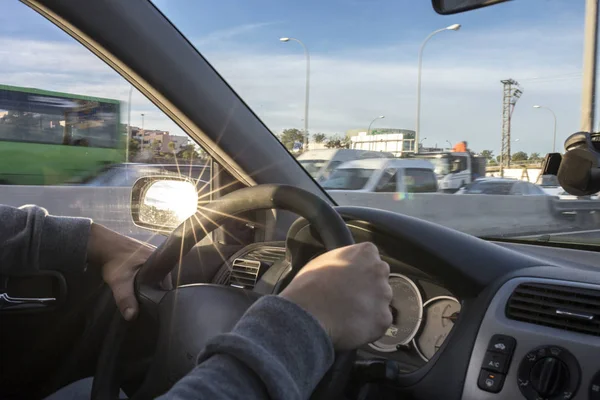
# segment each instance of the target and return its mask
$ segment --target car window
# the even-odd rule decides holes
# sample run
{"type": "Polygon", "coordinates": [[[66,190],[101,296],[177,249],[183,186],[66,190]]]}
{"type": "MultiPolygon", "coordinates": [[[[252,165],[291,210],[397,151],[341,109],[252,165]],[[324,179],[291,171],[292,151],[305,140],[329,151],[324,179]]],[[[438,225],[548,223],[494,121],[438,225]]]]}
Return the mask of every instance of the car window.
{"type": "Polygon", "coordinates": [[[312,160],[299,160],[299,162],[312,177],[315,178],[318,176],[322,169],[326,164],[327,160],[320,159],[314,160],[310,159],[312,160]]]}
{"type": "Polygon", "coordinates": [[[342,161],[334,160],[332,161],[330,161],[323,173],[323,179],[327,179],[330,175],[332,171],[334,171],[337,167],[343,163],[342,161]]]}
{"type": "Polygon", "coordinates": [[[20,2],[11,2],[3,5],[0,21],[0,171],[0,203],[17,206],[28,203],[34,203],[50,210],[53,214],[89,217],[115,230],[156,244],[162,240],[151,232],[134,227],[127,207],[133,183],[141,176],[171,173],[157,164],[169,164],[179,169],[178,174],[188,176],[192,167],[196,180],[205,164],[209,166],[204,172],[203,181],[210,181],[210,161],[205,153],[183,130],[116,72],[70,36],[20,2]],[[22,189],[17,197],[8,185],[21,185],[22,189]],[[62,185],[71,186],[68,191],[63,191],[62,185]]]}
{"type": "Polygon", "coordinates": [[[404,168],[404,184],[406,192],[410,193],[437,192],[437,181],[434,173],[431,169],[411,168],[404,168]]]}
{"type": "Polygon", "coordinates": [[[477,181],[470,185],[465,191],[466,193],[471,194],[487,194],[506,195],[511,194],[514,184],[513,182],[497,181],[489,180],[491,181],[477,181]]]}
{"type": "Polygon", "coordinates": [[[536,182],[539,185],[543,187],[558,187],[561,185],[560,184],[556,175],[539,175],[536,182]]]}
{"type": "Polygon", "coordinates": [[[338,168],[332,172],[329,178],[322,183],[323,188],[333,190],[358,190],[363,189],[375,171],[374,169],[360,168],[338,168]]]}
{"type": "Polygon", "coordinates": [[[519,182],[515,183],[514,183],[512,187],[511,194],[516,195],[522,195],[527,194],[526,188],[524,184],[519,182]]]}
{"type": "Polygon", "coordinates": [[[529,190],[529,194],[532,195],[545,195],[545,192],[538,186],[534,184],[528,183],[530,184],[527,184],[529,190]]]}
{"type": "Polygon", "coordinates": [[[398,170],[394,168],[389,168],[384,171],[378,182],[376,186],[376,192],[397,192],[398,170]]]}

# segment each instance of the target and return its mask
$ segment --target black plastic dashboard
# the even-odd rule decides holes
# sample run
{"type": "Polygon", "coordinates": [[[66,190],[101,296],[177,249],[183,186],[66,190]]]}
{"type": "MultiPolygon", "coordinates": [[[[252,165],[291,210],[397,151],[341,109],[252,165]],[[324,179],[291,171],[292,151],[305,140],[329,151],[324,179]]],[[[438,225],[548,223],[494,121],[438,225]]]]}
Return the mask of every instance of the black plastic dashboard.
{"type": "MultiPolygon", "coordinates": [[[[444,301],[455,297],[460,303],[460,312],[447,315],[455,325],[443,342],[434,345],[437,352],[429,357],[422,357],[422,349],[415,345],[424,329],[422,325],[415,330],[413,339],[394,349],[369,346],[359,350],[359,358],[381,358],[401,364],[398,375],[384,382],[385,392],[377,392],[380,398],[402,396],[418,399],[575,399],[596,399],[595,388],[600,388],[600,361],[600,271],[600,253],[541,246],[489,242],[418,219],[383,211],[357,207],[339,207],[356,241],[372,241],[378,246],[382,255],[391,265],[392,278],[403,279],[405,291],[413,283],[421,297],[422,311],[420,326],[426,318],[426,302],[440,297],[444,301]],[[583,311],[570,300],[555,305],[550,298],[547,305],[551,312],[579,312],[579,316],[567,316],[565,327],[508,318],[505,311],[508,300],[519,285],[540,283],[554,285],[581,296],[578,290],[588,290],[590,306],[583,311]],[[580,322],[581,317],[589,319],[589,332],[574,331],[570,323],[580,322]],[[508,340],[510,354],[503,358],[500,344],[494,342],[498,336],[508,340]],[[532,364],[524,368],[534,350],[544,365],[532,364]],[[556,355],[557,349],[567,358],[556,355]],[[561,383],[553,387],[548,381],[561,383]]],[[[323,251],[318,237],[306,223],[299,219],[292,227],[285,244],[293,256],[304,257],[306,261],[323,251]]],[[[548,309],[534,311],[535,315],[544,314],[548,309]]],[[[283,281],[286,273],[280,273],[279,278],[283,281]]],[[[275,247],[283,248],[281,241],[275,247]]]]}

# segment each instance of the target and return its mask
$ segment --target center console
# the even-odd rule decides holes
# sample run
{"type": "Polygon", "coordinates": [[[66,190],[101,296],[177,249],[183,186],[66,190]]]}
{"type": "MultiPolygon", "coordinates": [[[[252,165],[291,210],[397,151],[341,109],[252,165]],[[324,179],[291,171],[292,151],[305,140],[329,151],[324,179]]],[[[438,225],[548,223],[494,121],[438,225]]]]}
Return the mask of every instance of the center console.
{"type": "Polygon", "coordinates": [[[600,312],[600,286],[567,281],[533,278],[515,278],[504,284],[494,297],[481,324],[468,369],[462,398],[466,400],[494,399],[561,400],[581,399],[600,400],[600,312]]]}

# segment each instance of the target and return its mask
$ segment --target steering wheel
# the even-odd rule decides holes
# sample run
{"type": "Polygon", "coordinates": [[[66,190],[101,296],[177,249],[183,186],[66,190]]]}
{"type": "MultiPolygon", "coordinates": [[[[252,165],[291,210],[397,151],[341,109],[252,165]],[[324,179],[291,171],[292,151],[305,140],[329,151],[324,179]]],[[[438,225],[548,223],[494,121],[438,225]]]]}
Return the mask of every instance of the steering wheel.
{"type": "MultiPolygon", "coordinates": [[[[204,207],[174,230],[163,244],[158,247],[141,268],[136,278],[136,292],[142,312],[155,316],[158,320],[159,331],[156,351],[144,382],[132,398],[152,398],[165,392],[196,366],[197,356],[209,340],[219,334],[230,331],[247,309],[260,297],[258,293],[237,288],[207,284],[190,285],[168,291],[161,289],[158,285],[187,252],[198,242],[222,223],[227,218],[247,211],[277,209],[291,211],[305,218],[319,234],[326,249],[330,250],[353,244],[353,239],[341,216],[326,202],[316,195],[301,189],[284,185],[258,185],[230,193],[204,207]]],[[[92,400],[114,400],[118,398],[119,384],[117,377],[118,353],[130,323],[125,321],[117,310],[112,321],[102,346],[92,390],[92,400]]],[[[334,363],[313,393],[311,399],[325,400],[339,397],[345,387],[354,361],[355,351],[336,353],[334,363]]],[[[291,266],[291,274],[295,275],[303,266],[294,264],[290,251],[286,251],[286,258],[291,266]]]]}

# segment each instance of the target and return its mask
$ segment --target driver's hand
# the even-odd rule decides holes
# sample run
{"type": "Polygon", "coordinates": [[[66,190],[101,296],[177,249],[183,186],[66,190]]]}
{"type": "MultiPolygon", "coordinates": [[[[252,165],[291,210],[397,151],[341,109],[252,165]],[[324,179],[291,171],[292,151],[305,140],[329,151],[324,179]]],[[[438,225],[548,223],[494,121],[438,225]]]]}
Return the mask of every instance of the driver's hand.
{"type": "Polygon", "coordinates": [[[134,281],[135,275],[140,266],[144,263],[153,251],[154,247],[115,232],[101,225],[92,223],[87,253],[88,262],[92,265],[101,267],[103,280],[110,286],[117,305],[125,320],[131,320],[135,318],[139,310],[139,306],[134,294],[134,281]]]}
{"type": "Polygon", "coordinates": [[[380,258],[378,250],[373,243],[360,243],[330,251],[310,261],[298,274],[280,295],[285,298],[294,302],[316,317],[330,337],[336,350],[346,350],[353,349],[380,338],[393,322],[390,307],[393,293],[389,283],[389,265],[380,258]]]}

